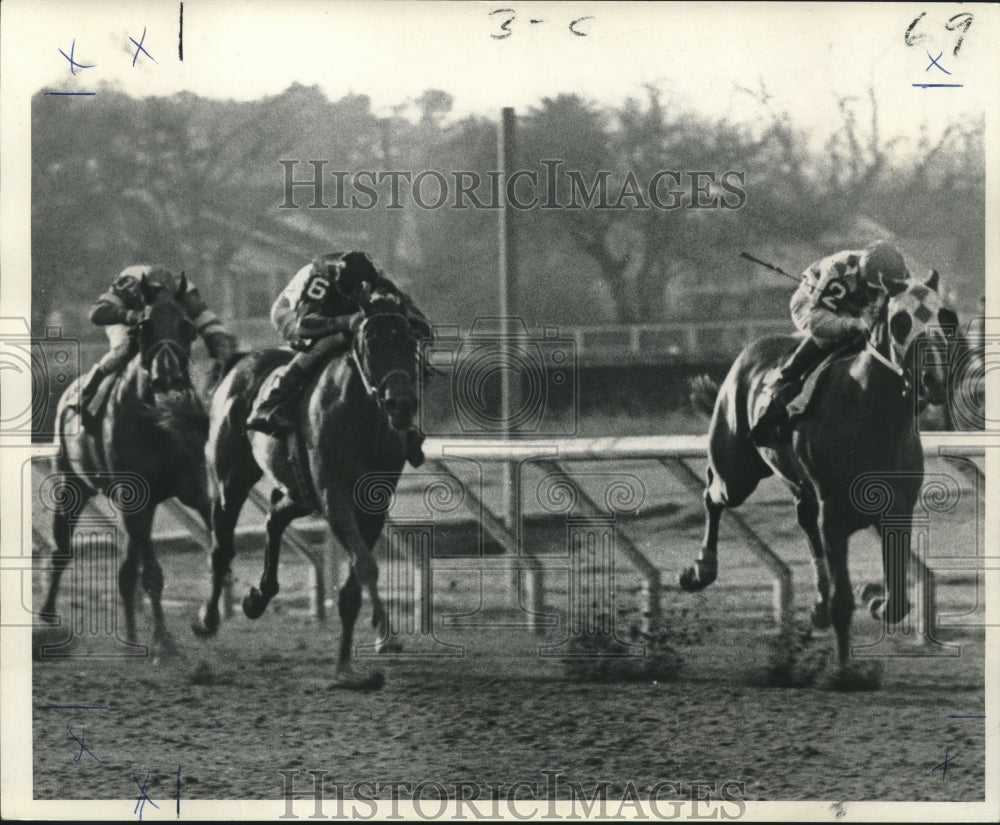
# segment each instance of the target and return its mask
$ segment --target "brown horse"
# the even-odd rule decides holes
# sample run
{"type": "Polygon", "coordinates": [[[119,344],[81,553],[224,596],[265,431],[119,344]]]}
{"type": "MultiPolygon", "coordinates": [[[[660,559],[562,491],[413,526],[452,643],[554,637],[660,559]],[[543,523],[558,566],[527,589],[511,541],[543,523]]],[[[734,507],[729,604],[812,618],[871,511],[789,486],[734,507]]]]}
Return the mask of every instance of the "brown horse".
{"type": "Polygon", "coordinates": [[[377,588],[378,568],[372,552],[387,515],[358,500],[356,484],[371,473],[393,490],[405,461],[405,432],[412,425],[417,407],[416,384],[417,343],[404,310],[397,298],[379,295],[361,303],[365,314],[348,353],[334,358],[305,385],[296,415],[296,434],[282,438],[248,431],[244,423],[266,377],[294,356],[288,349],[269,349],[242,358],[222,381],[213,396],[207,456],[216,492],[212,509],[214,539],[212,592],[192,628],[198,636],[213,636],[220,624],[218,600],[235,552],[232,535],[241,509],[252,487],[266,474],[274,489],[266,526],[267,540],[264,571],[259,588],[253,587],[242,603],[248,618],[259,618],[279,589],[278,570],[281,536],[293,519],[319,512],[350,557],[351,572],[339,592],[339,612],[343,628],[337,674],[350,686],[353,628],[361,607],[363,589],[371,600],[377,640],[386,639],[386,614],[377,588]]]}
{"type": "Polygon", "coordinates": [[[162,611],[163,574],[150,537],[156,506],[173,496],[200,513],[208,528],[210,512],[203,452],[208,430],[208,416],[192,386],[189,373],[190,347],[196,333],[180,302],[187,288],[183,274],[176,294],[141,283],[147,305],[142,320],[133,331],[139,339],[139,351],[116,382],[102,417],[91,431],[82,427],[78,405],[79,378],[61,397],[57,411],[57,435],[60,451],[56,459],[58,489],[53,526],[55,544],[48,595],[41,613],[54,622],[60,578],[71,557],[72,523],[95,493],[105,493],[119,511],[128,539],[126,556],[119,570],[119,589],[124,605],[128,641],[136,642],[135,607],[136,585],[139,579],[150,598],[155,626],[154,640],[168,650],[174,648],[162,611]]]}
{"type": "MultiPolygon", "coordinates": [[[[701,553],[694,566],[681,573],[680,586],[687,591],[699,591],[716,580],[719,519],[724,508],[740,506],[764,478],[777,473],[794,495],[798,522],[808,537],[814,564],[817,595],[812,617],[817,627],[834,626],[840,667],[848,662],[850,625],[855,604],[848,572],[848,537],[868,526],[879,527],[882,515],[865,506],[865,481],[876,483],[889,494],[885,516],[907,526],[923,482],[923,453],[916,422],[919,398],[940,405],[946,392],[946,366],[943,359],[923,359],[914,367],[922,342],[946,345],[936,324],[949,322],[953,316],[942,315],[935,271],[928,280],[889,283],[876,293],[871,307],[872,333],[863,349],[835,359],[817,385],[810,409],[795,423],[791,436],[772,446],[757,446],[750,436],[750,422],[768,372],[778,365],[797,341],[793,336],[766,337],[751,344],[737,357],[715,399],[709,434],[709,462],[705,494],[706,530],[701,553]]],[[[903,563],[907,549],[883,546],[884,592],[868,604],[873,615],[890,623],[900,622],[909,612],[903,563]]]]}

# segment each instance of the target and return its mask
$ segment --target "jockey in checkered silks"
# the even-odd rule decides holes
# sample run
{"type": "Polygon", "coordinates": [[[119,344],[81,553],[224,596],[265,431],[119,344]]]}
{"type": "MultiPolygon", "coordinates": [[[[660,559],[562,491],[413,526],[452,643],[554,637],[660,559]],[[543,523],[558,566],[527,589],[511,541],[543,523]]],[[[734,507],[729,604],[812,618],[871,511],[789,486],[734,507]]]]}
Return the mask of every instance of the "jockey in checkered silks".
{"type": "Polygon", "coordinates": [[[769,406],[754,426],[751,435],[757,436],[787,420],[787,404],[793,400],[800,390],[800,379],[832,350],[843,342],[866,337],[870,331],[863,313],[872,300],[868,289],[879,286],[880,278],[889,281],[907,279],[909,273],[899,252],[885,241],[878,241],[860,251],[842,251],[815,262],[802,273],[802,281],[790,300],[791,315],[796,328],[806,336],[783,365],[768,390],[771,398],[769,406]]]}
{"type": "MultiPolygon", "coordinates": [[[[165,268],[142,264],[126,267],[92,307],[90,313],[90,322],[104,327],[111,347],[94,368],[85,385],[81,387],[80,407],[84,417],[92,420],[99,410],[90,408],[101,382],[107,377],[121,372],[138,351],[138,342],[132,331],[142,319],[146,304],[141,285],[144,278],[146,291],[161,289],[176,292],[179,285],[174,275],[165,268]]],[[[202,299],[195,284],[187,278],[187,289],[182,301],[187,316],[203,339],[211,357],[222,366],[236,352],[236,341],[202,299]]]]}
{"type": "MultiPolygon", "coordinates": [[[[247,428],[277,436],[293,431],[293,406],[299,390],[322,365],[350,348],[352,337],[364,317],[359,298],[364,290],[397,296],[418,339],[430,337],[431,325],[410,298],[376,268],[366,252],[354,252],[321,254],[298,271],[272,306],[271,321],[297,353],[247,419],[247,428]]],[[[407,432],[407,459],[414,468],[423,463],[422,436],[414,427],[407,432]]]]}

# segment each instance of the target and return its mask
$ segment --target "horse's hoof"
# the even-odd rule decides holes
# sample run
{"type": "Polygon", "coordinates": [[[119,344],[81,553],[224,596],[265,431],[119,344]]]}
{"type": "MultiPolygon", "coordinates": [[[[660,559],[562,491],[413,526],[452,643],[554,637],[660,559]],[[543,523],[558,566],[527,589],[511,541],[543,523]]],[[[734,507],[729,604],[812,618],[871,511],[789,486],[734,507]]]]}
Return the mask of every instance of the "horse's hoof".
{"type": "Polygon", "coordinates": [[[404,652],[404,645],[398,639],[390,637],[386,639],[376,639],[374,647],[376,654],[391,654],[404,652]]]}
{"type": "Polygon", "coordinates": [[[814,604],[812,609],[811,616],[812,625],[818,629],[825,629],[831,626],[831,620],[828,603],[823,602],[814,604]]]}
{"type": "Polygon", "coordinates": [[[170,634],[165,632],[154,637],[155,651],[155,658],[166,659],[176,658],[181,652],[179,647],[170,634]]]}
{"type": "Polygon", "coordinates": [[[218,610],[212,610],[204,606],[199,611],[197,619],[192,623],[191,628],[195,636],[202,638],[208,638],[214,636],[220,627],[221,621],[218,610]]]}
{"type": "Polygon", "coordinates": [[[61,625],[61,617],[52,609],[43,608],[43,611],[39,614],[39,618],[43,624],[52,627],[56,627],[61,625]]]}
{"type": "Polygon", "coordinates": [[[211,625],[199,618],[192,622],[191,627],[193,634],[200,638],[209,638],[216,635],[218,628],[218,624],[211,625]]]}
{"type": "Polygon", "coordinates": [[[861,587],[857,594],[857,600],[863,603],[869,604],[876,599],[884,596],[884,589],[881,584],[873,583],[869,583],[861,587]]]}
{"type": "Polygon", "coordinates": [[[902,621],[909,613],[912,607],[908,599],[901,603],[897,602],[892,602],[887,599],[875,599],[869,607],[875,620],[883,621],[890,625],[895,625],[902,621]]]}
{"type": "Polygon", "coordinates": [[[717,574],[717,565],[707,565],[697,561],[695,566],[690,567],[681,574],[678,579],[679,585],[685,592],[698,592],[714,582],[717,574]]]}
{"type": "Polygon", "coordinates": [[[246,616],[251,619],[258,619],[265,612],[267,605],[267,601],[256,587],[252,587],[249,594],[243,599],[242,604],[243,610],[246,616]]]}
{"type": "Polygon", "coordinates": [[[338,676],[337,681],[330,685],[330,690],[336,690],[340,689],[349,690],[371,691],[380,690],[385,684],[384,674],[380,671],[376,670],[368,674],[356,674],[351,670],[344,670],[338,676]]]}

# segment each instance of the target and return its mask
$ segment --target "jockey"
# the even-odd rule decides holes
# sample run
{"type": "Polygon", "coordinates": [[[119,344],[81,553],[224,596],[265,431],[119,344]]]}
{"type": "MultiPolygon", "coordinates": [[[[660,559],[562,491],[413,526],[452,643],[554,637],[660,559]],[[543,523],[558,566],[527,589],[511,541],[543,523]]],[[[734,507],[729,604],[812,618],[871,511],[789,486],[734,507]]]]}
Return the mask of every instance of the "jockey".
{"type": "MultiPolygon", "coordinates": [[[[329,253],[320,255],[299,270],[273,304],[271,312],[272,323],[298,352],[247,419],[247,429],[280,436],[294,429],[290,407],[299,389],[318,367],[349,348],[351,338],[364,316],[358,299],[364,285],[399,298],[412,324],[424,335],[430,333],[430,324],[409,297],[378,271],[367,253],[356,251],[347,253],[329,253]]],[[[415,468],[423,463],[422,436],[412,427],[407,434],[407,459],[415,468]]]]}
{"type": "Polygon", "coordinates": [[[784,422],[787,417],[786,405],[795,398],[800,388],[799,382],[806,372],[839,344],[850,339],[866,336],[871,331],[862,313],[870,304],[869,287],[878,287],[880,276],[887,281],[907,279],[909,273],[899,252],[883,240],[858,251],[842,251],[815,262],[803,272],[801,283],[791,298],[790,307],[794,324],[805,336],[797,348],[783,365],[769,386],[770,404],[750,432],[752,436],[762,435],[767,428],[784,422]]]}
{"type": "MultiPolygon", "coordinates": [[[[111,345],[110,351],[103,356],[80,391],[80,409],[93,418],[97,411],[88,409],[98,388],[105,377],[121,372],[138,350],[137,340],[130,334],[133,327],[141,321],[145,302],[140,284],[144,276],[147,285],[177,291],[178,285],[172,273],[163,268],[146,265],[134,265],[125,268],[91,308],[90,319],[92,323],[104,327],[111,345]]],[[[235,340],[205,303],[193,282],[187,279],[187,289],[183,302],[186,313],[203,339],[211,356],[222,364],[236,352],[235,340]]]]}

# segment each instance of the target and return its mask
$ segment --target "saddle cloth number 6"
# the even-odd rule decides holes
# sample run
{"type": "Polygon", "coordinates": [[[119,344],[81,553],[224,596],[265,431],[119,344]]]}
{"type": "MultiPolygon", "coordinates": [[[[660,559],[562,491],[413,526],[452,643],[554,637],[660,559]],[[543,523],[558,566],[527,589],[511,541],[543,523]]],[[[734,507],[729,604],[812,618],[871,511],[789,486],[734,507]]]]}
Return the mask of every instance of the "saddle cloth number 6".
{"type": "Polygon", "coordinates": [[[321,276],[318,276],[311,279],[304,292],[305,297],[315,301],[321,301],[326,297],[330,284],[329,280],[321,276]]]}

